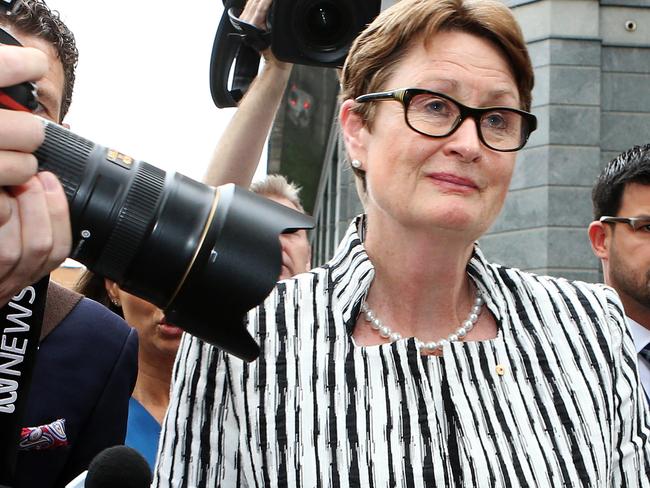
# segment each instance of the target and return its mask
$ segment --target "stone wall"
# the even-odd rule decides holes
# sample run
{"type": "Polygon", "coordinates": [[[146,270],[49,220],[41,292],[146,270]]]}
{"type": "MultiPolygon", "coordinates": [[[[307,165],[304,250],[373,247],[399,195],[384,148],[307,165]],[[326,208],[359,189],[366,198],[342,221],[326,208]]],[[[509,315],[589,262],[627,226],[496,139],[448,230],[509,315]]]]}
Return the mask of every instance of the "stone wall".
{"type": "Polygon", "coordinates": [[[649,1],[544,0],[510,3],[526,37],[536,74],[536,85],[533,95],[533,111],[538,117],[541,126],[532,136],[527,147],[520,153],[508,196],[501,216],[481,242],[484,251],[493,260],[532,271],[588,281],[601,281],[600,266],[590,249],[586,228],[592,219],[591,188],[604,163],[628,147],[648,141],[650,133],[650,7],[649,1]]]}

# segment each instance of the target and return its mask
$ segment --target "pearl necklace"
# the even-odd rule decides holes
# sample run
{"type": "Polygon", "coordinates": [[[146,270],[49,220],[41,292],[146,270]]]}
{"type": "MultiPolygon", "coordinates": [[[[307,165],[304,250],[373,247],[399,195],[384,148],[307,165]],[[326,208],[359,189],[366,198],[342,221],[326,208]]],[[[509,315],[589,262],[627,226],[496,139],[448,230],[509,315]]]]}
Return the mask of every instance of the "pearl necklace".
{"type": "MultiPolygon", "coordinates": [[[[472,330],[478,319],[483,307],[484,301],[479,291],[477,290],[476,298],[467,319],[461,324],[459,328],[445,338],[438,341],[424,342],[414,336],[416,344],[423,349],[430,351],[441,350],[450,343],[458,341],[466,336],[472,330]]],[[[403,339],[401,334],[394,331],[380,321],[364,300],[361,305],[361,310],[364,314],[365,320],[369,322],[372,329],[378,331],[381,337],[386,338],[393,342],[403,339]]]]}

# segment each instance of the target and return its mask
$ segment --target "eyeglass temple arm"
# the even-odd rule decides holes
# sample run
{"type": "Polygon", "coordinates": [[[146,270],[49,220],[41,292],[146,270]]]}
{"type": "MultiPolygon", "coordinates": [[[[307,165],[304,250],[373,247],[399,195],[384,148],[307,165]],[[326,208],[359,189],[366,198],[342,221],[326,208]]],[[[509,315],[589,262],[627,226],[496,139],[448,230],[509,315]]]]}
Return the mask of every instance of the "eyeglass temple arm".
{"type": "Polygon", "coordinates": [[[614,222],[628,223],[629,219],[627,218],[621,217],[605,216],[601,216],[599,220],[599,221],[603,223],[614,222]]]}
{"type": "Polygon", "coordinates": [[[361,103],[373,100],[381,100],[392,99],[396,98],[396,94],[401,90],[394,90],[392,91],[388,91],[365,94],[360,96],[355,99],[356,102],[361,103]]]}

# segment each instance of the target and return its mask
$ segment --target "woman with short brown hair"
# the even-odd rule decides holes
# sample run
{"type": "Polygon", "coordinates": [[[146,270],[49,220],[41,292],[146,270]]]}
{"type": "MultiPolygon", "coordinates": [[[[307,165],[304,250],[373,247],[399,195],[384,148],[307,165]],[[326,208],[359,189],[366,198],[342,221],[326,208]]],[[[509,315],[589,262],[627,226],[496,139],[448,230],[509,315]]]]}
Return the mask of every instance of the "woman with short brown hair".
{"type": "Polygon", "coordinates": [[[638,486],[650,486],[647,405],[639,386],[632,343],[617,295],[607,287],[538,276],[488,262],[476,243],[498,216],[505,198],[518,152],[537,125],[529,111],[533,76],[524,41],[510,10],[496,0],[403,0],[382,13],[354,42],[343,71],[340,125],[352,166],[361,179],[365,214],[354,220],[331,262],[278,284],[266,302],[248,315],[248,329],[261,345],[261,358],[249,365],[193,338],[185,337],[180,352],[155,482],[157,487],[180,486],[385,487],[638,486]]]}

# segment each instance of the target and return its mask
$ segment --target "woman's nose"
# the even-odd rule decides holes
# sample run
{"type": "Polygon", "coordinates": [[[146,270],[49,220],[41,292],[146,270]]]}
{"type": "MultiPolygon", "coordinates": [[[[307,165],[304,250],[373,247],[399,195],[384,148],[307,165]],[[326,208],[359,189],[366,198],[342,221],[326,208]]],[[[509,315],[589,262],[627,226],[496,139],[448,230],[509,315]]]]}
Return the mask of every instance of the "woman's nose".
{"type": "Polygon", "coordinates": [[[454,133],[450,135],[446,144],[446,150],[455,155],[461,158],[462,162],[475,162],[480,158],[482,149],[482,143],[479,136],[476,122],[471,117],[464,119],[454,133]]]}

